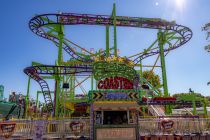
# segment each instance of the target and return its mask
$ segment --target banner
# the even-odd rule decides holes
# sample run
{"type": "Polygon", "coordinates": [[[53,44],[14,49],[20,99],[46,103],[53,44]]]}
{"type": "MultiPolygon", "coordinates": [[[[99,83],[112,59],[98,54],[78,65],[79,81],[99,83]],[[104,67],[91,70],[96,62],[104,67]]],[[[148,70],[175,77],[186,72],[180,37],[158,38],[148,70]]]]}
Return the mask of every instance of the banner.
{"type": "Polygon", "coordinates": [[[97,138],[95,139],[100,140],[136,140],[136,137],[135,128],[100,128],[96,130],[96,136],[97,138]]]}

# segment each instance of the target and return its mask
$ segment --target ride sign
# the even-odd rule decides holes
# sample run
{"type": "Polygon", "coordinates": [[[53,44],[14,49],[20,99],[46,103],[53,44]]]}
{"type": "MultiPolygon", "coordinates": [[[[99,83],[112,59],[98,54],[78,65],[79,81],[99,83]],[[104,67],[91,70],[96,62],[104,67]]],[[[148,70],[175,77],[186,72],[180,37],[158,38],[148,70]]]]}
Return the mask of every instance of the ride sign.
{"type": "Polygon", "coordinates": [[[128,99],[128,97],[129,99],[128,94],[124,93],[108,93],[105,95],[105,99],[128,99]]]}
{"type": "Polygon", "coordinates": [[[80,132],[81,133],[82,132],[84,128],[84,124],[80,121],[73,121],[70,123],[70,127],[71,131],[76,135],[74,136],[78,136],[80,132]]]}
{"type": "Polygon", "coordinates": [[[173,129],[174,121],[172,120],[162,120],[161,122],[161,126],[162,126],[164,133],[166,131],[167,132],[172,130],[173,129]]]}
{"type": "Polygon", "coordinates": [[[0,131],[1,133],[0,134],[7,139],[7,138],[11,137],[14,132],[16,124],[15,122],[1,122],[0,125],[0,131]]]}
{"type": "Polygon", "coordinates": [[[119,92],[115,91],[117,92],[113,91],[107,91],[103,90],[105,91],[92,91],[92,96],[90,97],[94,100],[135,100],[139,98],[139,93],[134,91],[124,92],[123,90],[122,92],[118,91],[119,92]]]}
{"type": "Polygon", "coordinates": [[[136,133],[135,128],[99,128],[101,129],[96,129],[96,139],[99,140],[117,140],[121,139],[126,140],[136,140],[136,133]]]}
{"type": "Polygon", "coordinates": [[[105,78],[104,80],[100,80],[98,83],[98,89],[133,89],[133,82],[127,79],[122,77],[117,77],[117,76],[115,77],[105,78]]]}

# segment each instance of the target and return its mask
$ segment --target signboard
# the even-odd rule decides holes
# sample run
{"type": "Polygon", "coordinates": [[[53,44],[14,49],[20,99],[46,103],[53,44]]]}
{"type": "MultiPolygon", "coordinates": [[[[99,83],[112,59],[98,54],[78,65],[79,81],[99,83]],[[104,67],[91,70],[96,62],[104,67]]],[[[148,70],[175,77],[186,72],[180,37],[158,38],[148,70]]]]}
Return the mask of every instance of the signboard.
{"type": "Polygon", "coordinates": [[[128,94],[124,93],[108,93],[105,95],[105,99],[128,99],[128,94]]]}
{"type": "Polygon", "coordinates": [[[172,120],[163,120],[161,121],[161,125],[162,127],[164,132],[169,131],[171,131],[173,129],[174,121],[172,120]]]}
{"type": "Polygon", "coordinates": [[[11,122],[1,122],[0,125],[0,131],[1,133],[0,134],[7,139],[7,138],[11,137],[14,132],[16,124],[17,123],[11,122]]]}
{"type": "Polygon", "coordinates": [[[93,94],[92,98],[95,100],[132,100],[140,98],[138,97],[139,93],[137,92],[127,92],[129,93],[125,92],[107,92],[103,91],[105,92],[95,92],[91,93],[93,94]]]}
{"type": "Polygon", "coordinates": [[[83,131],[84,125],[81,121],[72,121],[70,124],[70,128],[74,135],[77,136],[83,131]]]}
{"type": "Polygon", "coordinates": [[[96,139],[99,140],[136,140],[136,135],[135,128],[99,128],[101,129],[96,129],[96,139]]]}
{"type": "Polygon", "coordinates": [[[35,132],[33,134],[33,139],[40,140],[42,140],[42,137],[44,133],[45,126],[45,122],[43,121],[36,121],[34,125],[35,132]]]}
{"type": "Polygon", "coordinates": [[[100,80],[98,83],[98,89],[133,89],[133,82],[127,79],[122,77],[117,77],[117,76],[115,77],[105,78],[104,80],[100,80]]]}

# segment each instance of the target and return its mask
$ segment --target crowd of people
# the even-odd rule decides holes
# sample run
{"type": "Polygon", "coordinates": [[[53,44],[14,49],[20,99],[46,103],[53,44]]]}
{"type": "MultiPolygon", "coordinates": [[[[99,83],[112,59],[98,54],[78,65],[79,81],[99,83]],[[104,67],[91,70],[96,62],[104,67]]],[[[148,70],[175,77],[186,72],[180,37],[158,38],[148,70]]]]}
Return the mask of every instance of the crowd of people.
{"type": "Polygon", "coordinates": [[[26,109],[26,96],[22,95],[21,93],[17,94],[15,93],[17,92],[12,92],[9,96],[9,102],[17,104],[17,105],[19,109],[19,114],[21,110],[21,108],[24,112],[25,114],[26,112],[26,110],[29,117],[30,116],[36,116],[34,115],[42,116],[46,111],[44,103],[39,102],[37,105],[35,101],[33,98],[29,98],[28,101],[28,109],[27,111],[26,109]]]}

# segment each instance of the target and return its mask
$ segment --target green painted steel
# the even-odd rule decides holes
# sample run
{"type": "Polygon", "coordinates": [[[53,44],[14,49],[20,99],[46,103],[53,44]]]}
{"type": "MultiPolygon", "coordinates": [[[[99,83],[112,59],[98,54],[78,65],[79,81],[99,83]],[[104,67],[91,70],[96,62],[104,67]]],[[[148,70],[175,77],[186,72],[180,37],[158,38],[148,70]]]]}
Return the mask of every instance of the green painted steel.
{"type": "Polygon", "coordinates": [[[92,74],[91,76],[91,90],[93,90],[94,86],[94,78],[92,74]]]}
{"type": "Polygon", "coordinates": [[[44,79],[55,79],[55,76],[40,76],[44,79]]]}
{"type": "Polygon", "coordinates": [[[188,101],[192,101],[193,111],[193,115],[197,115],[196,104],[195,102],[196,98],[194,92],[193,92],[189,95],[181,96],[183,97],[179,99],[181,100],[188,101]]]}
{"type": "Polygon", "coordinates": [[[106,57],[109,57],[110,55],[109,41],[109,26],[107,24],[106,29],[106,57]]]}
{"type": "Polygon", "coordinates": [[[95,79],[95,90],[99,89],[98,88],[98,80],[95,79]]]}
{"type": "Polygon", "coordinates": [[[75,91],[75,76],[74,75],[70,75],[70,99],[74,99],[75,91]]]}
{"type": "Polygon", "coordinates": [[[196,105],[195,100],[195,95],[194,93],[192,97],[193,103],[193,115],[197,115],[196,105]]]}
{"type": "Polygon", "coordinates": [[[139,81],[142,86],[143,84],[143,80],[142,82],[143,74],[142,62],[141,60],[139,65],[140,67],[139,73],[140,79],[140,81],[139,81]]]}
{"type": "Polygon", "coordinates": [[[154,92],[156,95],[161,96],[163,95],[155,88],[143,77],[142,76],[142,81],[146,83],[154,92]]]}
{"type": "Polygon", "coordinates": [[[208,117],[207,104],[207,99],[205,97],[203,101],[204,113],[204,117],[207,118],[208,117]]]}
{"type": "Polygon", "coordinates": [[[100,62],[95,62],[93,65],[93,73],[94,77],[96,80],[100,80],[104,78],[111,77],[115,76],[124,77],[132,81],[134,81],[132,80],[136,77],[137,73],[136,70],[132,67],[128,66],[127,64],[116,62],[109,62],[109,63],[105,61],[98,61],[100,62]]]}
{"type": "Polygon", "coordinates": [[[113,6],[112,17],[114,18],[113,23],[114,21],[113,25],[115,26],[113,26],[114,30],[114,55],[116,58],[118,54],[117,53],[117,32],[116,19],[116,5],[114,2],[113,6]]]}
{"type": "MultiPolygon", "coordinates": [[[[167,78],[166,73],[165,59],[164,48],[165,41],[166,43],[166,38],[165,34],[161,31],[159,31],[158,34],[158,43],[160,51],[161,66],[162,72],[163,87],[164,91],[164,97],[170,96],[168,94],[167,78]]],[[[166,109],[165,113],[168,114],[169,114],[173,111],[171,111],[171,107],[167,105],[166,104],[166,109]]]]}
{"type": "Polygon", "coordinates": [[[4,94],[4,86],[2,85],[0,85],[0,101],[3,100],[4,94]]]}
{"type": "Polygon", "coordinates": [[[25,115],[23,116],[27,117],[28,114],[27,114],[29,106],[29,98],[30,86],[30,82],[31,78],[29,77],[28,76],[28,81],[27,92],[25,105],[26,107],[25,111],[25,115]]]}
{"type": "MultiPolygon", "coordinates": [[[[62,59],[63,61],[62,48],[64,37],[64,26],[62,25],[57,25],[57,31],[59,39],[58,54],[57,66],[61,65],[62,59]]],[[[55,101],[56,99],[55,106],[55,117],[58,117],[59,115],[59,109],[60,105],[59,107],[60,102],[59,100],[61,92],[61,79],[60,75],[57,75],[56,80],[56,92],[55,101]]]]}
{"type": "Polygon", "coordinates": [[[162,78],[163,82],[164,96],[167,97],[168,95],[168,91],[167,80],[166,71],[165,60],[164,49],[164,45],[166,40],[165,36],[163,32],[159,31],[158,34],[158,43],[160,51],[161,66],[162,70],[162,78]]]}
{"type": "Polygon", "coordinates": [[[36,101],[36,107],[38,107],[39,95],[38,91],[37,90],[36,101]]]}
{"type": "Polygon", "coordinates": [[[61,88],[60,85],[60,80],[58,79],[56,79],[56,83],[55,86],[56,84],[55,88],[56,86],[55,94],[56,92],[55,99],[55,117],[58,117],[59,113],[59,109],[60,105],[59,107],[59,102],[60,88],[61,88]]]}

